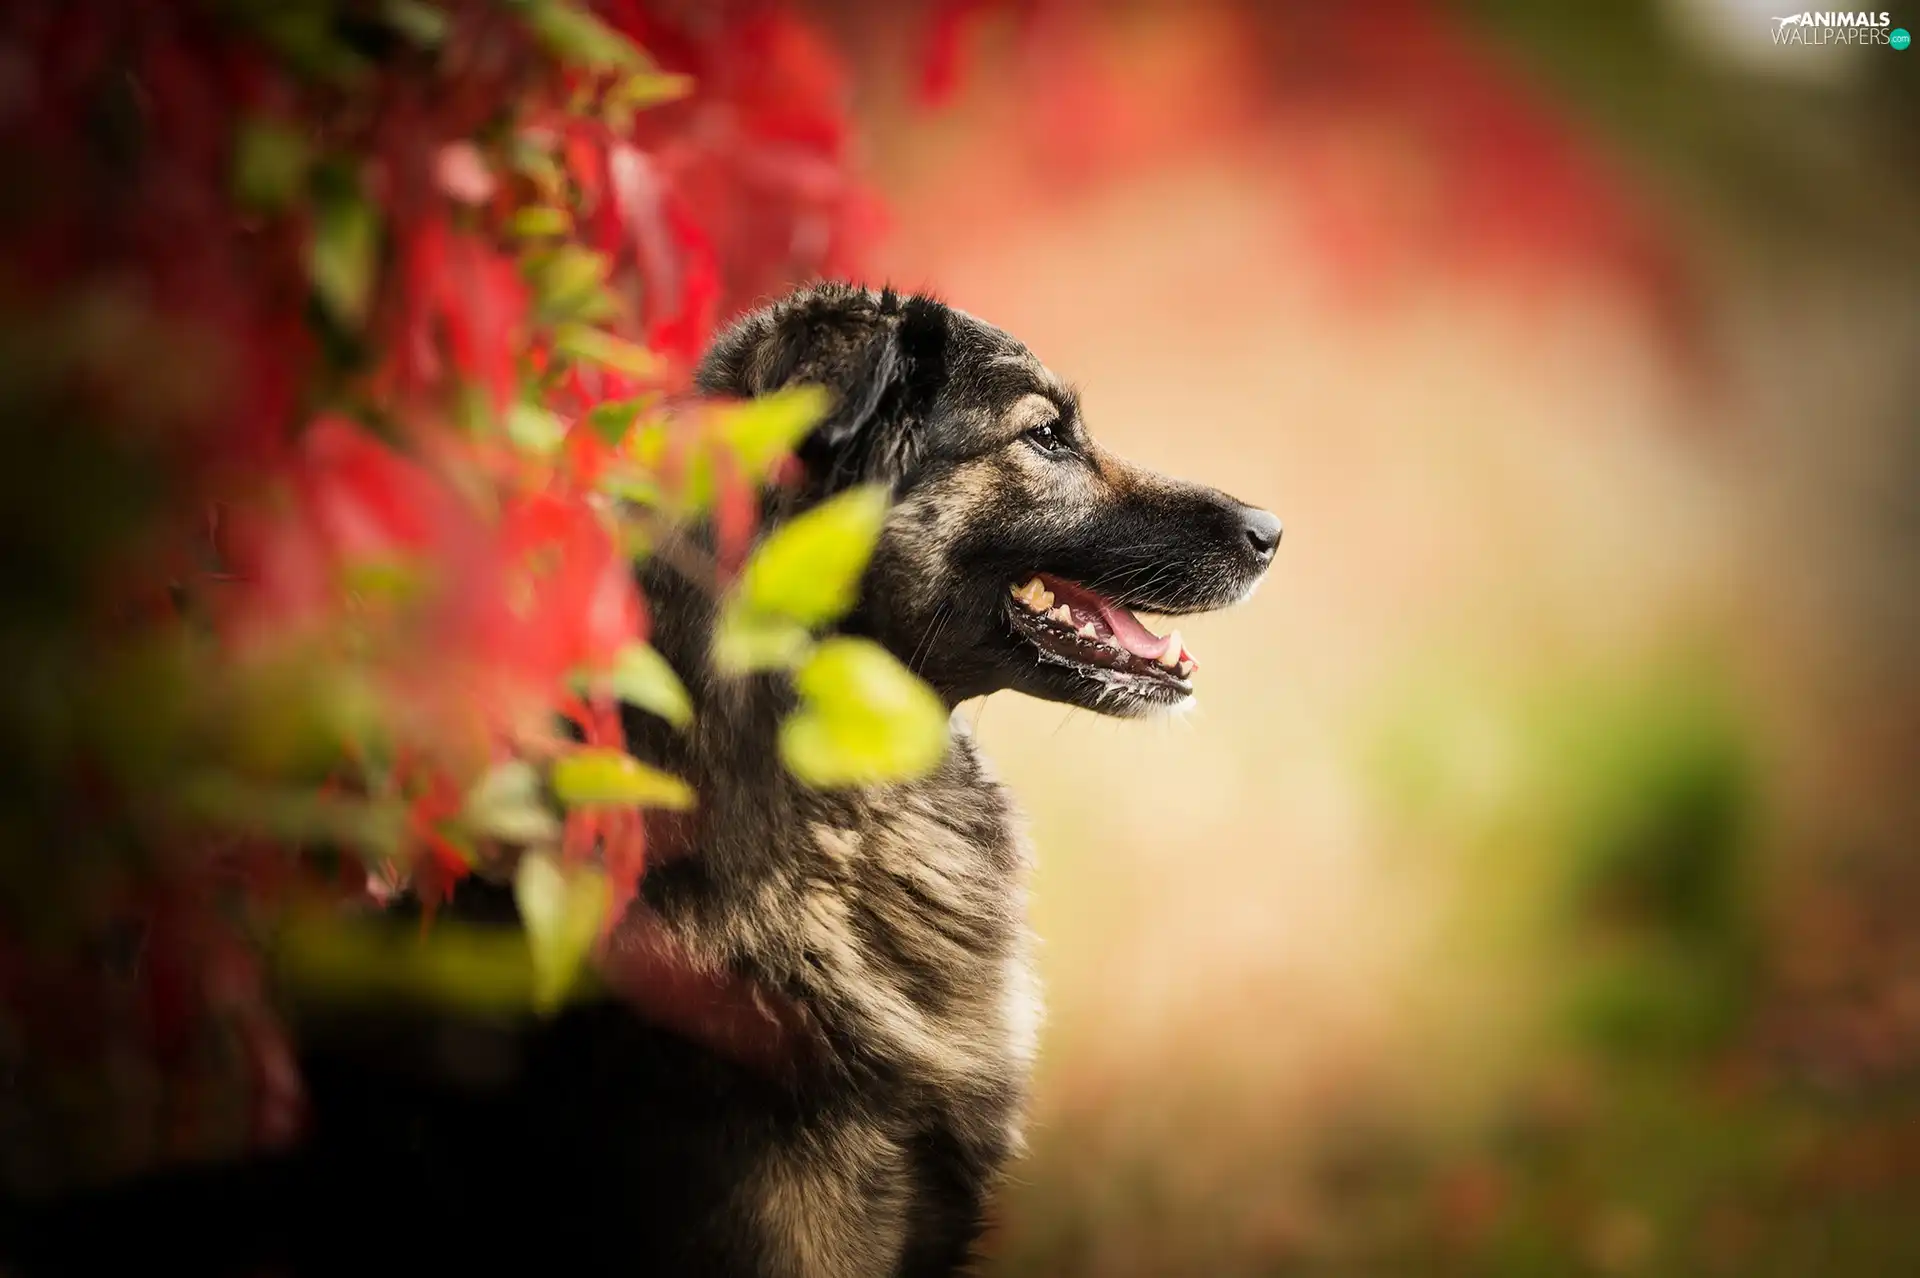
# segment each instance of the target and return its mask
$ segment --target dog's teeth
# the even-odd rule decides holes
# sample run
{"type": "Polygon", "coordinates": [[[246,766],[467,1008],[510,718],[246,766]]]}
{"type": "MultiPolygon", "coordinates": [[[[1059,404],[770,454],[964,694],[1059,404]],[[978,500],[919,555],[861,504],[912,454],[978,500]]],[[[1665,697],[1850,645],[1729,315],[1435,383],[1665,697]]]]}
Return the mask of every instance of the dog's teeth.
{"type": "Polygon", "coordinates": [[[1093,623],[1090,621],[1080,626],[1077,633],[1080,637],[1086,639],[1095,639],[1097,633],[1093,623]]]}
{"type": "Polygon", "coordinates": [[[1069,626],[1072,624],[1072,615],[1069,606],[1063,604],[1048,613],[1050,619],[1069,626]]]}
{"type": "Polygon", "coordinates": [[[1178,665],[1183,651],[1183,645],[1180,633],[1176,630],[1169,635],[1163,652],[1156,660],[1161,666],[1171,669],[1178,665]]]}
{"type": "Polygon", "coordinates": [[[1183,678],[1190,676],[1196,667],[1196,665],[1193,661],[1183,658],[1179,663],[1176,669],[1178,674],[1183,678]]]}
{"type": "Polygon", "coordinates": [[[1044,586],[1041,580],[1036,576],[1023,585],[1012,587],[1011,592],[1013,597],[1019,600],[1031,611],[1037,613],[1046,613],[1053,605],[1053,596],[1044,586]]]}

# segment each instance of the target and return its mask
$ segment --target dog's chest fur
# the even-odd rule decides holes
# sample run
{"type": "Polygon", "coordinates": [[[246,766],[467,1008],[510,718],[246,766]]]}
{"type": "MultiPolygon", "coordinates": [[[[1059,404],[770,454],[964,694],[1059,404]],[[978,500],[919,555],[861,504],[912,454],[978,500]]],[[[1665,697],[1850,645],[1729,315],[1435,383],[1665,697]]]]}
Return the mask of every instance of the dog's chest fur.
{"type": "MultiPolygon", "coordinates": [[[[764,1113],[717,1113],[709,1139],[743,1152],[726,1213],[761,1243],[751,1271],[795,1276],[951,1272],[976,1233],[983,1199],[1019,1142],[1019,1123],[1039,1019],[1025,917],[1026,847],[1008,794],[988,773],[957,717],[947,758],[929,777],[860,792],[819,792],[794,782],[775,757],[773,728],[791,700],[778,681],[695,677],[696,723],[683,735],[635,720],[636,750],[690,778],[703,798],[683,848],[668,849],[643,882],[643,900],[690,957],[709,970],[737,973],[802,1011],[818,1034],[784,1094],[764,1113]]],[[[702,610],[659,581],[656,641],[685,668],[701,669],[702,610]]]]}
{"type": "Polygon", "coordinates": [[[717,920],[747,968],[796,997],[821,1026],[834,1056],[809,1084],[819,1088],[818,1122],[773,1145],[747,1193],[771,1257],[790,1256],[793,1275],[888,1273],[915,1247],[928,1253],[927,1271],[942,1273],[975,1229],[981,1198],[1020,1143],[1019,1124],[1038,1017],[1023,919],[1025,850],[1010,828],[1003,793],[982,775],[969,743],[960,739],[947,766],[927,781],[857,798],[817,803],[796,829],[799,844],[790,870],[760,884],[758,909],[717,920]]]}

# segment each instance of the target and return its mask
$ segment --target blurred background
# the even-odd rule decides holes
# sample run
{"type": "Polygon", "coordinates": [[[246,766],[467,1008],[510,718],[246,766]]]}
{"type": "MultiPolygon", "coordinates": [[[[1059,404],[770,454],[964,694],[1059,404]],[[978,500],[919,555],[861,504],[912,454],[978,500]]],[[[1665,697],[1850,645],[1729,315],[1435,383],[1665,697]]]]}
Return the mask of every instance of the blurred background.
{"type": "Polygon", "coordinates": [[[892,224],[873,270],[1004,325],[1082,389],[1095,433],[1126,455],[1276,509],[1288,531],[1273,573],[1250,604],[1182,627],[1202,661],[1198,709],[1169,723],[1126,724],[1006,696],[972,707],[982,741],[1034,818],[1037,914],[1050,1013],[1031,1140],[993,1238],[991,1274],[1887,1274],[1920,1272],[1920,798],[1919,415],[1918,50],[1777,43],[1772,9],[1735,0],[1605,4],[956,6],[926,78],[902,77],[914,23],[843,23],[862,61],[860,118],[892,224]]]}

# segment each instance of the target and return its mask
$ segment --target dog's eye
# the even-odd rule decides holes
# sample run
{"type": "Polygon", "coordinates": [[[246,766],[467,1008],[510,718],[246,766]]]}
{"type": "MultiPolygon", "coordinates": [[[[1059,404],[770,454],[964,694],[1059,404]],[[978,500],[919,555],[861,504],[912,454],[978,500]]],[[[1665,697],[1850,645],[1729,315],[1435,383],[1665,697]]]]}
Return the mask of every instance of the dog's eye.
{"type": "Polygon", "coordinates": [[[1024,436],[1027,442],[1044,452],[1051,453],[1064,446],[1064,442],[1059,436],[1054,422],[1029,429],[1024,436]]]}

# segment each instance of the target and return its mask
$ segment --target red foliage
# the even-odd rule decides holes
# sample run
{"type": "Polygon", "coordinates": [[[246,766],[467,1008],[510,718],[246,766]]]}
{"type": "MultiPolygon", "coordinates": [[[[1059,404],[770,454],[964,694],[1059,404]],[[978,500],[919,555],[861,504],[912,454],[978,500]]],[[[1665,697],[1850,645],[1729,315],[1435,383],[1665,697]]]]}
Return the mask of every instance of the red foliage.
{"type": "MultiPolygon", "coordinates": [[[[444,4],[445,28],[424,42],[345,1],[309,31],[190,1],[26,0],[0,17],[0,65],[32,69],[0,109],[0,160],[39,179],[1,211],[0,336],[16,346],[44,328],[47,355],[14,393],[75,440],[89,469],[140,476],[154,500],[78,572],[83,595],[185,599],[187,610],[144,608],[142,628],[86,635],[75,650],[134,652],[210,621],[194,668],[161,698],[220,698],[232,730],[168,742],[165,777],[85,767],[89,802],[140,813],[138,833],[160,856],[81,909],[85,919],[142,919],[143,1010],[128,1022],[76,938],[68,954],[0,952],[0,1012],[66,1045],[45,1058],[52,1071],[106,1056],[117,1024],[149,1026],[146,1059],[175,1089],[206,1090],[194,1044],[218,1022],[239,1032],[258,1112],[254,1139],[286,1138],[299,1087],[254,975],[219,956],[251,953],[232,925],[292,890],[333,892],[331,873],[288,876],[282,840],[235,837],[163,787],[213,776],[298,789],[343,806],[395,799],[403,810],[393,864],[432,901],[468,869],[474,850],[457,830],[466,794],[490,763],[573,748],[548,725],[569,718],[588,747],[624,744],[617,703],[569,686],[646,636],[646,612],[601,483],[623,446],[590,413],[603,402],[683,389],[717,322],[757,297],[824,270],[847,270],[872,204],[849,173],[848,81],[832,46],[786,7],[749,0],[705,6],[605,0],[600,17],[644,52],[637,63],[605,34],[559,58],[522,12],[477,0],[444,4]],[[315,708],[249,702],[248,679],[287,665],[348,675],[368,690],[376,720],[334,739],[325,769],[276,723],[333,723],[322,690],[315,708]],[[633,112],[615,99],[685,75],[690,92],[633,112]],[[528,414],[560,432],[551,449],[504,429],[528,414]],[[77,1011],[100,1035],[61,1035],[47,1018],[77,1011]],[[237,917],[210,908],[239,885],[245,905],[237,917]],[[528,233],[513,218],[532,207],[553,224],[528,233]],[[546,259],[565,245],[601,258],[546,259]]],[[[602,861],[623,903],[644,869],[645,829],[639,811],[590,807],[568,816],[562,850],[602,861]]],[[[743,557],[754,513],[741,477],[722,467],[716,507],[724,568],[743,557]]],[[[71,540],[57,517],[40,539],[71,540]]],[[[123,735],[111,708],[97,734],[123,735]]]]}

